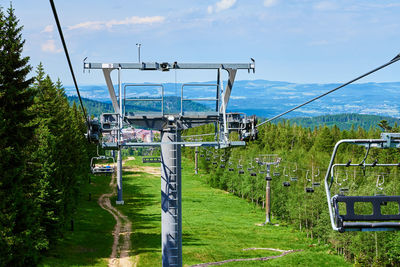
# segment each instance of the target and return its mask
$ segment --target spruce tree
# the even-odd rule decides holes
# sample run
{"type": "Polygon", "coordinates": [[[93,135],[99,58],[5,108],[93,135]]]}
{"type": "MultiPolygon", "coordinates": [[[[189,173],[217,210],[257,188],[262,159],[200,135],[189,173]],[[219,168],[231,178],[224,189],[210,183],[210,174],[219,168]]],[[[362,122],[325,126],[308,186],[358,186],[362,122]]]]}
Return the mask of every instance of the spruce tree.
{"type": "Polygon", "coordinates": [[[31,109],[33,102],[35,91],[30,88],[33,79],[26,79],[31,69],[28,63],[29,58],[22,56],[24,41],[21,34],[22,29],[11,5],[6,14],[0,9],[0,160],[0,262],[6,266],[34,265],[37,261],[38,253],[42,245],[38,240],[40,240],[40,232],[36,218],[38,209],[34,202],[32,191],[34,184],[34,178],[29,172],[29,165],[27,160],[35,127],[33,120],[34,116],[31,109]]]}

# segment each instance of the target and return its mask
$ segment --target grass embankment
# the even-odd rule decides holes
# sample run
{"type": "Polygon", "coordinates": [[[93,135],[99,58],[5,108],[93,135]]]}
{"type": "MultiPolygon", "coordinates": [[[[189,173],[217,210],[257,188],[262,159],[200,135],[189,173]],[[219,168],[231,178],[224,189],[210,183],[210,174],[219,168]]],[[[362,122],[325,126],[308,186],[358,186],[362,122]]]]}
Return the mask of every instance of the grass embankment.
{"type": "MultiPolygon", "coordinates": [[[[222,266],[344,266],[349,265],[342,257],[329,254],[329,249],[323,245],[315,245],[313,240],[306,238],[305,234],[297,231],[290,227],[280,226],[255,226],[265,220],[264,212],[250,203],[224,191],[210,188],[205,182],[205,173],[194,176],[193,165],[185,160],[183,165],[183,262],[185,266],[202,263],[238,258],[249,258],[273,256],[282,253],[268,250],[254,250],[242,251],[247,248],[272,248],[284,250],[303,250],[283,257],[267,261],[227,263],[222,266]]],[[[138,267],[147,266],[161,266],[161,253],[160,176],[146,173],[142,167],[141,158],[126,162],[123,183],[125,206],[117,206],[132,222],[132,249],[131,256],[136,261],[138,267]]],[[[88,205],[98,205],[94,200],[81,206],[84,211],[78,213],[86,216],[82,226],[76,221],[76,231],[67,235],[66,241],[61,243],[56,252],[60,258],[52,258],[46,259],[47,266],[74,265],[89,265],[89,257],[94,264],[101,265],[107,263],[102,259],[110,255],[112,240],[111,233],[113,226],[113,218],[105,211],[96,206],[84,207],[88,205]],[[108,251],[105,244],[109,245],[108,251]]],[[[109,191],[107,178],[104,184],[98,185],[98,190],[101,186],[105,193],[109,191]]],[[[159,164],[147,164],[155,168],[159,168],[159,164]]],[[[114,198],[111,203],[116,203],[114,198]]]]}
{"type": "Polygon", "coordinates": [[[43,260],[41,266],[107,266],[108,262],[108,257],[110,256],[113,239],[111,234],[115,224],[114,218],[106,211],[100,208],[97,202],[101,194],[107,193],[111,191],[109,186],[110,180],[110,176],[105,176],[92,176],[91,180],[91,184],[85,181],[81,189],[81,193],[79,198],[77,211],[74,217],[74,231],[69,231],[65,233],[64,238],[60,240],[55,249],[51,250],[43,260]],[[91,193],[91,199],[89,202],[89,193],[91,193]]]}

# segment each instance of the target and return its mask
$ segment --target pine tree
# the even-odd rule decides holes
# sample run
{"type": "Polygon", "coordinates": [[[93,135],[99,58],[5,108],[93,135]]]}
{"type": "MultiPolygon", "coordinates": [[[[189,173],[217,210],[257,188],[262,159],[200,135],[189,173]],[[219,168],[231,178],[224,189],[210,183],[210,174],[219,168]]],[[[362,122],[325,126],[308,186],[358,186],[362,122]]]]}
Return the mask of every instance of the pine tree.
{"type": "Polygon", "coordinates": [[[33,265],[37,262],[39,250],[43,247],[40,241],[40,231],[36,218],[38,208],[34,202],[32,191],[34,184],[34,178],[29,172],[29,162],[26,161],[36,125],[33,123],[34,115],[31,109],[35,92],[29,87],[33,80],[26,77],[32,68],[28,65],[29,58],[22,56],[24,41],[21,34],[22,27],[18,26],[18,20],[11,5],[6,14],[0,9],[0,160],[0,261],[3,265],[9,266],[33,265]]]}

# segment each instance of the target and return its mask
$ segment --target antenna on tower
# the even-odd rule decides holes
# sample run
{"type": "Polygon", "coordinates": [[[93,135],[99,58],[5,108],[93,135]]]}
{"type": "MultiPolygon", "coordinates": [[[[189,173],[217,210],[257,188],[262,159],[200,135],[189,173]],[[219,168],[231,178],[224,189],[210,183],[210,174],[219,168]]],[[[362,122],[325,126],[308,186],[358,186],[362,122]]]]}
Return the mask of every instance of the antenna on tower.
{"type": "Polygon", "coordinates": [[[141,43],[136,43],[136,45],[138,48],[138,63],[142,62],[141,61],[140,55],[141,43]]]}

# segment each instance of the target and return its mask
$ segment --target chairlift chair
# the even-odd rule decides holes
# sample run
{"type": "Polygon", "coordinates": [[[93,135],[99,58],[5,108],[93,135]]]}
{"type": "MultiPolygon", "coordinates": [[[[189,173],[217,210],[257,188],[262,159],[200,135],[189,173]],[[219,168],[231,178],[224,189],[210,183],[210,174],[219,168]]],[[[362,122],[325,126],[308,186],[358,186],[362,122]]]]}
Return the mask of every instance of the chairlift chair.
{"type": "Polygon", "coordinates": [[[91,160],[91,173],[94,174],[110,174],[114,173],[115,167],[115,161],[113,157],[103,156],[98,156],[96,157],[92,157],[91,160]],[[110,160],[111,158],[113,162],[112,165],[108,164],[104,165],[99,165],[95,162],[99,160],[106,161],[110,160]]]}
{"type": "Polygon", "coordinates": [[[305,190],[306,193],[314,193],[314,188],[310,187],[306,187],[305,190]]]}
{"type": "Polygon", "coordinates": [[[143,157],[142,159],[142,163],[161,163],[161,158],[159,157],[143,157]]]}
{"type": "Polygon", "coordinates": [[[283,183],[284,188],[285,187],[289,187],[290,186],[290,182],[286,182],[288,181],[284,182],[283,183]]]}
{"type": "MultiPolygon", "coordinates": [[[[297,176],[292,176],[290,179],[291,181],[296,182],[298,180],[297,176]]],[[[298,170],[297,165],[296,163],[296,167],[293,171],[293,173],[297,174],[295,173],[297,173],[297,168],[298,170]]]]}
{"type": "MultiPolygon", "coordinates": [[[[325,186],[332,229],[340,232],[353,231],[387,231],[400,230],[400,196],[384,196],[380,195],[368,196],[350,196],[337,194],[331,197],[331,189],[333,182],[333,171],[335,166],[362,166],[365,171],[365,167],[372,167],[372,164],[365,163],[369,151],[371,147],[380,148],[400,148],[400,134],[396,133],[382,133],[380,139],[347,139],[337,142],[332,153],[331,160],[325,178],[325,186]],[[359,145],[366,147],[367,151],[363,161],[359,164],[351,164],[347,163],[341,164],[334,164],[335,159],[339,146],[344,143],[359,145]],[[371,214],[360,214],[355,212],[355,203],[371,203],[373,212],[371,214]],[[382,214],[381,206],[389,202],[396,203],[398,207],[394,213],[390,214],[382,214]],[[346,214],[341,214],[340,206],[344,203],[346,207],[346,214]]],[[[376,166],[396,166],[399,164],[384,164],[372,163],[376,166]]]]}

